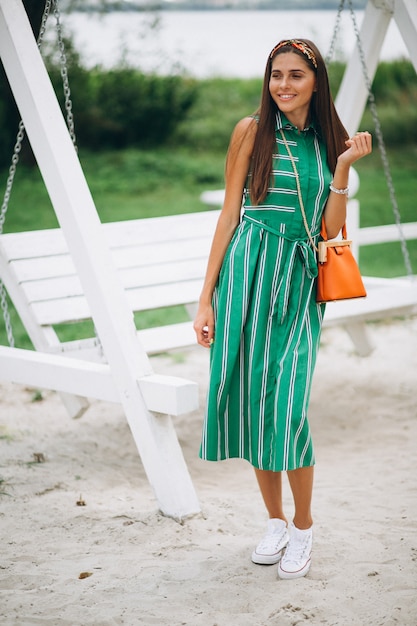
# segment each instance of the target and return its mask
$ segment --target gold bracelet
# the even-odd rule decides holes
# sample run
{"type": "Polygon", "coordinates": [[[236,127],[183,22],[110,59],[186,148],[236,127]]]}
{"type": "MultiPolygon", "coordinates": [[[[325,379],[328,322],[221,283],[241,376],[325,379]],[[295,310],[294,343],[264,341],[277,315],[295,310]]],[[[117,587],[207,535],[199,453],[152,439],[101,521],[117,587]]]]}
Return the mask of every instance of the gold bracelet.
{"type": "Polygon", "coordinates": [[[340,195],[344,195],[348,196],[349,192],[349,188],[347,185],[347,187],[343,189],[339,189],[334,187],[333,182],[329,184],[330,191],[340,195]]]}

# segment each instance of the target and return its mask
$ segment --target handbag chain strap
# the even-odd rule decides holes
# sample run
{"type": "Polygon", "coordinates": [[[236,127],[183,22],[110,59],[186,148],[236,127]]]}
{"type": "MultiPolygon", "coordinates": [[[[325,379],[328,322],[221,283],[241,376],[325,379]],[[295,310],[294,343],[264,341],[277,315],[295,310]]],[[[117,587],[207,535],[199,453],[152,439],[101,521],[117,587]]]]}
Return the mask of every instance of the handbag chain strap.
{"type": "Polygon", "coordinates": [[[298,171],[296,167],[295,161],[290,149],[284,133],[282,129],[280,129],[280,132],[291,162],[293,169],[296,182],[298,196],[302,215],[305,229],[313,249],[317,252],[318,250],[317,246],[316,246],[309,227],[306,215],[303,201],[302,197],[298,171]]]}

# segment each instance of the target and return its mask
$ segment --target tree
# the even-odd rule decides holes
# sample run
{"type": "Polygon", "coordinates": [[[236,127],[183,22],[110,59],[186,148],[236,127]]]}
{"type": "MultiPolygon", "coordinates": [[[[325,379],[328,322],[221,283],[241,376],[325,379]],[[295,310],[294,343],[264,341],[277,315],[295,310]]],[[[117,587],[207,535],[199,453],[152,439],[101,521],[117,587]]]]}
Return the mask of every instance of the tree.
{"type": "MultiPolygon", "coordinates": [[[[11,156],[16,138],[20,115],[5,72],[2,64],[0,67],[0,167],[7,166],[10,162],[11,156]]],[[[43,3],[38,0],[23,0],[23,1],[35,38],[37,38],[39,33],[44,8],[43,3]]],[[[33,155],[29,142],[25,139],[22,146],[21,156],[21,160],[27,163],[33,163],[34,159],[33,155]]]]}

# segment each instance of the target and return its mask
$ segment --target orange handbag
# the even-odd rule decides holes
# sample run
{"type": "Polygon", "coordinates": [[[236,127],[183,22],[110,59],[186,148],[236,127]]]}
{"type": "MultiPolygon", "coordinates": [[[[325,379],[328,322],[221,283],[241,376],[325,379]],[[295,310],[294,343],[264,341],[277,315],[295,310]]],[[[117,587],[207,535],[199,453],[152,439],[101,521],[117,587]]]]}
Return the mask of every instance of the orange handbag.
{"type": "Polygon", "coordinates": [[[339,300],[363,297],[367,295],[358,266],[350,248],[351,242],[347,238],[346,224],[343,225],[342,232],[343,239],[338,241],[328,241],[324,217],[322,217],[320,236],[322,240],[318,244],[318,248],[316,247],[308,224],[303,202],[299,177],[295,162],[284,133],[281,128],[281,135],[291,161],[296,182],[298,196],[305,229],[312,246],[318,253],[318,268],[316,302],[322,303],[339,300]]]}
{"type": "Polygon", "coordinates": [[[352,242],[347,239],[346,223],[342,229],[342,240],[334,241],[335,240],[328,241],[324,218],[322,218],[321,235],[322,240],[318,244],[318,271],[316,301],[320,303],[339,300],[363,297],[367,295],[362,279],[359,268],[353,255],[350,246],[352,242]]]}

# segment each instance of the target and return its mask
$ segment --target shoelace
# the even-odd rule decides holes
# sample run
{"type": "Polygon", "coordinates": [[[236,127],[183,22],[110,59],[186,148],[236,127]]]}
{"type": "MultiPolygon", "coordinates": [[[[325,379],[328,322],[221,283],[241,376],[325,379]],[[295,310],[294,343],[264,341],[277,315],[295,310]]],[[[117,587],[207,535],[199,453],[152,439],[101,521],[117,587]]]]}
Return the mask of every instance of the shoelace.
{"type": "Polygon", "coordinates": [[[302,560],[306,553],[308,549],[309,541],[309,536],[307,535],[301,540],[297,540],[292,542],[290,541],[287,547],[285,555],[285,560],[297,562],[302,560]]]}
{"type": "Polygon", "coordinates": [[[284,537],[284,530],[279,532],[269,533],[264,536],[261,540],[257,548],[257,550],[261,551],[267,549],[275,548],[283,541],[284,537]]]}

